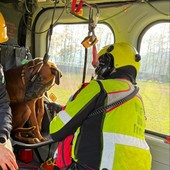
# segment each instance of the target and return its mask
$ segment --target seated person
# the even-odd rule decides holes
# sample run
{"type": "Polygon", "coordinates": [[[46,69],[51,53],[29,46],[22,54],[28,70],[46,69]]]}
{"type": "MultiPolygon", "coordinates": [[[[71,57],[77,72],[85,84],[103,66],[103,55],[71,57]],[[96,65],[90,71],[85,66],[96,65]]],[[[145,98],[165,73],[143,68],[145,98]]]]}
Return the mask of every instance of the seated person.
{"type": "MultiPolygon", "coordinates": [[[[60,105],[55,104],[57,106],[52,108],[55,110],[61,110],[52,120],[50,124],[50,133],[52,138],[57,142],[63,141],[74,134],[73,141],[71,139],[72,149],[71,158],[73,162],[68,164],[69,169],[88,170],[96,170],[100,169],[111,170],[151,170],[151,157],[150,150],[145,140],[144,131],[145,133],[145,117],[144,108],[141,96],[137,94],[124,103],[120,103],[117,107],[113,107],[105,110],[102,113],[91,116],[89,116],[94,110],[101,106],[110,104],[126,96],[134,91],[136,83],[136,77],[139,71],[140,63],[140,56],[134,47],[126,43],[116,43],[104,47],[98,54],[99,60],[99,65],[96,67],[95,72],[97,76],[97,80],[92,80],[88,83],[83,85],[70,99],[62,110],[60,105]],[[101,87],[97,81],[101,82],[102,86],[101,87]]],[[[53,102],[48,107],[55,106],[53,102]]]]}
{"type": "MultiPolygon", "coordinates": [[[[9,97],[6,90],[5,85],[5,81],[3,72],[3,68],[1,64],[0,65],[0,169],[5,170],[7,169],[14,170],[18,169],[18,165],[17,165],[15,156],[12,150],[12,148],[10,140],[10,132],[12,128],[12,115],[11,110],[9,106],[9,101],[10,103],[9,97]]],[[[2,15],[0,11],[0,43],[6,42],[8,40],[6,26],[3,15],[2,15]]]]}

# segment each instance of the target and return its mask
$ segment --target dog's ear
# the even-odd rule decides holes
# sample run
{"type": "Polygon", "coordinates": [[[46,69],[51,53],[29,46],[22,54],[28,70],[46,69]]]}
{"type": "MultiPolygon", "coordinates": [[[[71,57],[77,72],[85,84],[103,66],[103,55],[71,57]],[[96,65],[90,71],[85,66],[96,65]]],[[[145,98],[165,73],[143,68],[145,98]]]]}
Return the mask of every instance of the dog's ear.
{"type": "Polygon", "coordinates": [[[58,86],[60,83],[60,79],[62,76],[62,74],[60,70],[53,67],[51,67],[51,72],[54,76],[55,74],[55,82],[58,86]]]}

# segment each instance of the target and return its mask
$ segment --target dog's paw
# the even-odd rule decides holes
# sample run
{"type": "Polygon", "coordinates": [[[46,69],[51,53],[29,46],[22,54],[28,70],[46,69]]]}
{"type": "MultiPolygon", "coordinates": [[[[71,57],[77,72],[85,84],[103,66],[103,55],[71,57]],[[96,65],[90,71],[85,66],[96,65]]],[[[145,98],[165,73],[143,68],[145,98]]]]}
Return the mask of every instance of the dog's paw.
{"type": "Polygon", "coordinates": [[[41,141],[42,142],[47,141],[47,138],[44,137],[40,139],[41,141]]]}

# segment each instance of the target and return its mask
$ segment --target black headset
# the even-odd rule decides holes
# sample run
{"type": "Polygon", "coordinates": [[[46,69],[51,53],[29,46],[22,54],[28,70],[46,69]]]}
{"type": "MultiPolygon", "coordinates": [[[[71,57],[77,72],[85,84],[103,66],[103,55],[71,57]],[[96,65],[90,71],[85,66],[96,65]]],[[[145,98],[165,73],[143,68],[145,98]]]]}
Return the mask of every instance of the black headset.
{"type": "Polygon", "coordinates": [[[113,62],[114,63],[112,54],[108,53],[103,54],[102,56],[100,56],[99,60],[99,64],[95,70],[96,75],[99,77],[105,78],[106,77],[114,70],[114,66],[113,62]]]}
{"type": "Polygon", "coordinates": [[[111,52],[114,48],[114,46],[112,45],[110,45],[107,50],[107,53],[103,54],[99,59],[99,64],[96,69],[95,72],[97,76],[98,74],[98,77],[100,77],[104,78],[108,76],[114,69],[114,59],[112,55],[113,54],[108,53],[111,52]]]}

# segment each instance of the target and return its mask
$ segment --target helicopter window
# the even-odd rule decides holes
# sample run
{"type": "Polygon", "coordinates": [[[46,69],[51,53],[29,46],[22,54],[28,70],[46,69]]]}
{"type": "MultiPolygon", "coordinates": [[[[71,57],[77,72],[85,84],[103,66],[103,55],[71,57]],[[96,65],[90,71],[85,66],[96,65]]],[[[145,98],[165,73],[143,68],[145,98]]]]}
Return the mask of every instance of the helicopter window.
{"type": "Polygon", "coordinates": [[[141,94],[143,98],[145,107],[147,122],[146,128],[150,131],[153,131],[157,133],[162,134],[169,135],[170,133],[170,95],[170,81],[169,77],[170,55],[170,23],[162,22],[161,23],[157,23],[149,27],[144,33],[141,40],[140,52],[142,60],[141,61],[141,67],[140,72],[138,76],[138,84],[141,88],[141,94]]]}
{"type": "MultiPolygon", "coordinates": [[[[50,57],[50,60],[57,64],[57,65],[62,71],[63,75],[61,79],[60,86],[55,86],[48,91],[48,95],[52,100],[57,102],[61,104],[65,104],[70,96],[76,91],[78,87],[82,82],[83,76],[83,72],[85,56],[85,48],[81,43],[88,35],[88,24],[62,24],[56,25],[53,29],[53,33],[52,35],[49,53],[50,57]]],[[[95,34],[98,40],[96,44],[97,51],[107,44],[114,43],[114,36],[111,30],[108,25],[104,24],[98,24],[95,29],[95,34]]],[[[92,45],[87,50],[87,70],[85,78],[85,82],[90,81],[92,75],[94,71],[92,64],[92,45]]]]}

